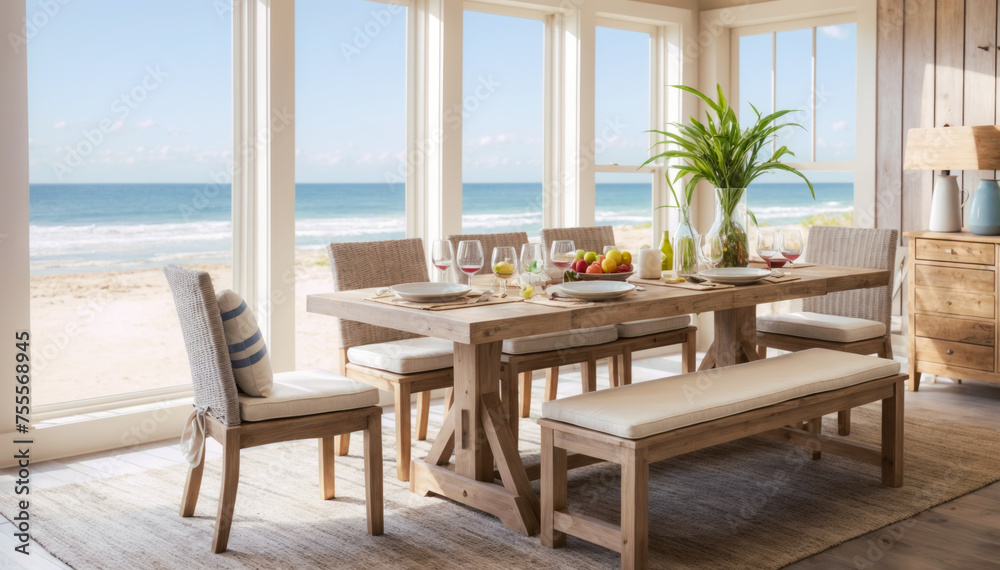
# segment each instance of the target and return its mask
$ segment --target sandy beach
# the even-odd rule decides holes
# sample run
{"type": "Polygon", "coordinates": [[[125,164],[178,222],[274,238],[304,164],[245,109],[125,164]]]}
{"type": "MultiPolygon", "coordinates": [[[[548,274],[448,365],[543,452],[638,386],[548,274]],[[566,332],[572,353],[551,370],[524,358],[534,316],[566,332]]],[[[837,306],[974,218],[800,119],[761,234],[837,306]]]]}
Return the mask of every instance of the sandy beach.
{"type": "MultiPolygon", "coordinates": [[[[190,383],[189,371],[179,324],[169,289],[160,268],[115,272],[86,272],[32,276],[31,318],[33,336],[33,388],[36,406],[190,383]]],[[[329,264],[323,249],[296,251],[296,367],[302,369],[315,368],[336,369],[336,351],[329,317],[305,313],[305,295],[330,291],[332,287],[329,264]]],[[[659,243],[651,243],[650,227],[615,227],[616,244],[635,252],[643,243],[658,247],[659,243]]],[[[188,265],[209,272],[218,291],[232,286],[230,263],[188,265]]]]}

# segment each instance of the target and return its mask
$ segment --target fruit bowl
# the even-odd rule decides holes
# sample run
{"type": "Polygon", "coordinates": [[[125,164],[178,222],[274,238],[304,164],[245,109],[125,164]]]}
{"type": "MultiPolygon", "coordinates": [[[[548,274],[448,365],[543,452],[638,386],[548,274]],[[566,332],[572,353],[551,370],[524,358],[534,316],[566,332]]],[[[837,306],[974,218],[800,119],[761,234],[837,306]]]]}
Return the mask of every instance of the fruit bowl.
{"type": "Polygon", "coordinates": [[[634,274],[634,270],[629,272],[607,273],[579,273],[578,275],[581,281],[598,281],[602,280],[607,281],[625,281],[634,274]]]}

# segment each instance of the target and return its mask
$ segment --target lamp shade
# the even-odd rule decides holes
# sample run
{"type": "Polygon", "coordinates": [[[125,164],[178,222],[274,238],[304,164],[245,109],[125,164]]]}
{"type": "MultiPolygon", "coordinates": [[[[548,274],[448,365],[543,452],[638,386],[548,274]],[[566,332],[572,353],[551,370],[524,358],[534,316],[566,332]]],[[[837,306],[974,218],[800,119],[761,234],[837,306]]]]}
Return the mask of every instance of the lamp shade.
{"type": "Polygon", "coordinates": [[[907,136],[904,160],[904,170],[993,170],[1000,169],[1000,125],[987,125],[985,126],[929,128],[918,128],[910,129],[907,136]]]}

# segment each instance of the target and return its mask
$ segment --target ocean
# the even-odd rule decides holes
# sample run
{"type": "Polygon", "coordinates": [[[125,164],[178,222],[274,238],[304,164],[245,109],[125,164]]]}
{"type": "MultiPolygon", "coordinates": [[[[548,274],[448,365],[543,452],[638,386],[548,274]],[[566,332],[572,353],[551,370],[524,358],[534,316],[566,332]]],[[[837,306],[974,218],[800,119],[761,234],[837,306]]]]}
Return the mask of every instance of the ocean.
{"type": "MultiPolygon", "coordinates": [[[[176,263],[227,261],[231,258],[231,202],[230,189],[194,184],[82,184],[64,185],[32,184],[30,188],[30,259],[32,274],[133,269],[176,263]]],[[[363,241],[399,238],[405,235],[404,192],[400,185],[370,184],[296,184],[296,247],[317,249],[332,241],[363,241]]],[[[542,185],[538,183],[476,183],[463,185],[463,232],[470,233],[521,231],[538,236],[542,218],[542,185]]],[[[760,184],[751,187],[747,199],[759,222],[774,225],[791,224],[816,213],[839,214],[853,210],[853,185],[849,183],[817,183],[815,202],[802,183],[760,184]]],[[[596,190],[596,223],[603,225],[637,225],[650,223],[651,185],[628,183],[598,183],[596,190]]]]}

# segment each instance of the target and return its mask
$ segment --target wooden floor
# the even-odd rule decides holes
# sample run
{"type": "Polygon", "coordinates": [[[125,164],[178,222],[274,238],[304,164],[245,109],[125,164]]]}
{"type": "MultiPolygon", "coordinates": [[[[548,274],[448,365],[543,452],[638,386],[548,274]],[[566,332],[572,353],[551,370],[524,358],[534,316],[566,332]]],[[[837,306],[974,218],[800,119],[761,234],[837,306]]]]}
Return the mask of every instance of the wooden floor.
{"type": "MultiPolygon", "coordinates": [[[[1000,482],[886,528],[870,533],[790,566],[795,569],[866,568],[918,570],[925,569],[1000,569],[1000,482]]],[[[31,478],[33,491],[71,483],[160,468],[183,462],[174,440],[143,445],[128,453],[104,452],[33,465],[31,478]]],[[[937,415],[940,419],[1000,430],[1000,385],[971,381],[958,385],[941,378],[936,384],[923,383],[919,392],[906,394],[907,411],[919,410],[937,415]]],[[[68,568],[34,543],[30,545],[30,563],[22,555],[12,555],[14,545],[14,526],[5,519],[0,525],[0,569],[19,568],[37,569],[68,568]]],[[[634,361],[634,379],[638,381],[679,373],[680,356],[634,361]]],[[[579,371],[561,374],[560,395],[579,392],[579,371]]],[[[14,471],[0,470],[0,489],[13,489],[14,471]]],[[[221,449],[216,442],[209,440],[208,458],[219,457],[221,449]]],[[[543,381],[535,380],[533,397],[540,401],[543,381]]],[[[896,343],[897,359],[905,360],[904,343],[896,343]]],[[[395,416],[389,407],[383,423],[391,424],[395,416]]],[[[606,371],[601,369],[601,381],[606,382],[606,371]]]]}

